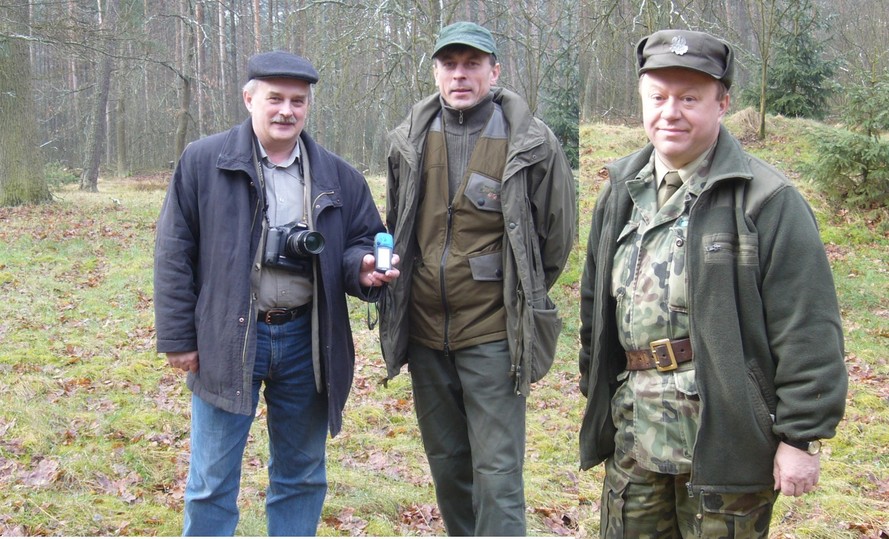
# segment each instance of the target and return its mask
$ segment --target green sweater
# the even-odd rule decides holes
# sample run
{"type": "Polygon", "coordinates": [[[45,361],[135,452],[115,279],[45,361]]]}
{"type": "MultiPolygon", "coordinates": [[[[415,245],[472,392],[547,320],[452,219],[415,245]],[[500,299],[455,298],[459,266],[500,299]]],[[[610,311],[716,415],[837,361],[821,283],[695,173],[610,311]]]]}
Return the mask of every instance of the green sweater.
{"type": "MultiPolygon", "coordinates": [[[[726,130],[721,127],[709,184],[690,208],[687,251],[690,329],[701,404],[701,423],[694,451],[691,484],[696,491],[752,492],[773,488],[773,458],[780,439],[803,440],[831,438],[843,415],[847,385],[840,314],[830,268],[811,208],[783,174],[746,152],[726,130]]],[[[611,419],[610,400],[617,386],[616,376],[625,368],[625,357],[617,336],[614,299],[610,293],[610,281],[617,236],[633,208],[625,185],[647,163],[654,148],[649,146],[608,166],[610,181],[601,193],[595,209],[581,285],[581,314],[580,389],[588,399],[580,434],[581,467],[587,469],[605,460],[613,454],[615,429],[611,419]]]]}

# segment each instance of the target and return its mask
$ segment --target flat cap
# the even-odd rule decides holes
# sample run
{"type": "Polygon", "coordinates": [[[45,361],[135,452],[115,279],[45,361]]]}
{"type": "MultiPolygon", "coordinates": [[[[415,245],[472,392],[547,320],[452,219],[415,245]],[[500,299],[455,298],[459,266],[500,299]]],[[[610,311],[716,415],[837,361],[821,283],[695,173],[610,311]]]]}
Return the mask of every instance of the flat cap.
{"type": "Polygon", "coordinates": [[[432,56],[434,57],[445,47],[452,45],[466,45],[489,54],[497,55],[497,49],[491,32],[485,28],[472,22],[460,21],[447,26],[442,29],[435,45],[434,51],[432,56]]]}
{"type": "Polygon", "coordinates": [[[638,76],[651,70],[673,67],[685,68],[701,72],[723,82],[727,88],[731,87],[734,68],[734,58],[732,48],[726,42],[706,33],[687,30],[670,29],[658,31],[640,40],[636,48],[638,76]]]}
{"type": "Polygon", "coordinates": [[[273,51],[254,55],[248,60],[247,69],[248,80],[270,78],[292,78],[306,81],[314,85],[319,79],[319,75],[311,63],[307,59],[285,51],[273,51]]]}

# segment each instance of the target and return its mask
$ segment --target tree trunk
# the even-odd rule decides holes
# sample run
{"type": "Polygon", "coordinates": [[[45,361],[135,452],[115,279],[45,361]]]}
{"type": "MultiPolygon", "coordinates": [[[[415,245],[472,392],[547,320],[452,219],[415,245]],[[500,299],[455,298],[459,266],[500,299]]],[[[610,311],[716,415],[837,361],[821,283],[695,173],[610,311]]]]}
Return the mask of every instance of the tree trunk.
{"type": "Polygon", "coordinates": [[[129,175],[127,153],[127,142],[125,104],[126,102],[126,90],[122,84],[120,84],[115,116],[115,142],[117,170],[118,177],[125,177],[129,175]]]}
{"type": "MultiPolygon", "coordinates": [[[[106,47],[100,62],[95,95],[93,105],[92,124],[87,138],[84,164],[80,184],[81,191],[97,192],[98,173],[104,146],[106,142],[107,126],[107,107],[111,84],[111,77],[113,66],[113,56],[115,52],[115,47],[113,38],[106,41],[106,47]]],[[[116,28],[118,5],[118,0],[108,0],[105,14],[100,23],[102,29],[113,36],[116,28]]]]}
{"type": "MultiPolygon", "coordinates": [[[[52,199],[43,171],[43,162],[40,155],[37,129],[38,123],[31,84],[31,68],[29,60],[29,46],[24,40],[5,37],[5,28],[0,27],[0,127],[0,202],[0,206],[10,206],[46,202],[52,199]]],[[[15,10],[23,8],[7,8],[7,10],[15,10]]],[[[13,18],[19,14],[11,12],[13,18]]]]}
{"type": "Polygon", "coordinates": [[[113,61],[111,56],[107,54],[101,59],[93,110],[93,121],[88,135],[83,172],[81,176],[80,187],[81,191],[97,192],[98,173],[107,131],[106,124],[106,110],[110,88],[110,81],[113,61]]]}

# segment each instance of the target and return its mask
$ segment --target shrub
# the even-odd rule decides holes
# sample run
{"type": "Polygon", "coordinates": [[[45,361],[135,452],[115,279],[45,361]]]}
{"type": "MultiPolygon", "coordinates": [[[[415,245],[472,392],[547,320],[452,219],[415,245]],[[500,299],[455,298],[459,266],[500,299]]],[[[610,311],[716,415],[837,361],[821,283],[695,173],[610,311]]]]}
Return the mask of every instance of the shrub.
{"type": "Polygon", "coordinates": [[[59,162],[55,162],[53,163],[48,163],[44,168],[44,172],[47,183],[51,188],[55,188],[69,184],[77,184],[80,180],[78,175],[71,169],[59,162]]]}
{"type": "Polygon", "coordinates": [[[815,158],[803,166],[803,172],[817,184],[829,198],[851,207],[865,208],[884,207],[889,203],[889,145],[876,137],[843,129],[818,129],[812,139],[812,143],[815,150],[815,158]]]}

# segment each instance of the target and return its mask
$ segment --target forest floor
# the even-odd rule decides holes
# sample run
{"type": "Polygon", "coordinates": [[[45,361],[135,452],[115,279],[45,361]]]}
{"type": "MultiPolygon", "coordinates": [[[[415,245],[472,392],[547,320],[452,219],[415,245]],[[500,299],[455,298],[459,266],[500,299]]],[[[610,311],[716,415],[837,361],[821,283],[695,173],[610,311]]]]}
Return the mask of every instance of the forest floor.
{"type": "MultiPolygon", "coordinates": [[[[155,353],[152,272],[154,225],[163,199],[167,172],[121,179],[100,179],[99,193],[83,193],[70,186],[58,189],[52,205],[0,208],[0,535],[180,535],[189,446],[189,395],[182,376],[155,353]]],[[[783,120],[765,143],[742,137],[749,150],[778,166],[799,185],[815,209],[834,270],[843,315],[850,386],[846,414],[836,437],[825,444],[820,489],[802,498],[780,498],[772,521],[773,538],[887,538],[889,533],[889,235],[886,224],[869,213],[835,208],[794,172],[809,150],[795,123],[783,120]]],[[[328,444],[329,491],[319,531],[320,535],[444,535],[414,415],[409,376],[405,373],[384,385],[385,372],[376,331],[367,329],[365,305],[353,300],[350,305],[357,355],[354,382],[341,433],[328,444]]],[[[602,469],[578,470],[578,429],[585,402],[578,389],[578,286],[590,217],[605,163],[639,148],[645,140],[640,128],[587,124],[581,128],[580,236],[568,265],[552,292],[565,324],[553,370],[532,389],[528,402],[528,437],[525,472],[529,535],[597,537],[602,469]]],[[[265,535],[264,504],[268,451],[263,407],[261,403],[244,460],[239,535],[265,535]]],[[[382,177],[368,178],[381,210],[385,203],[382,177]]]]}

